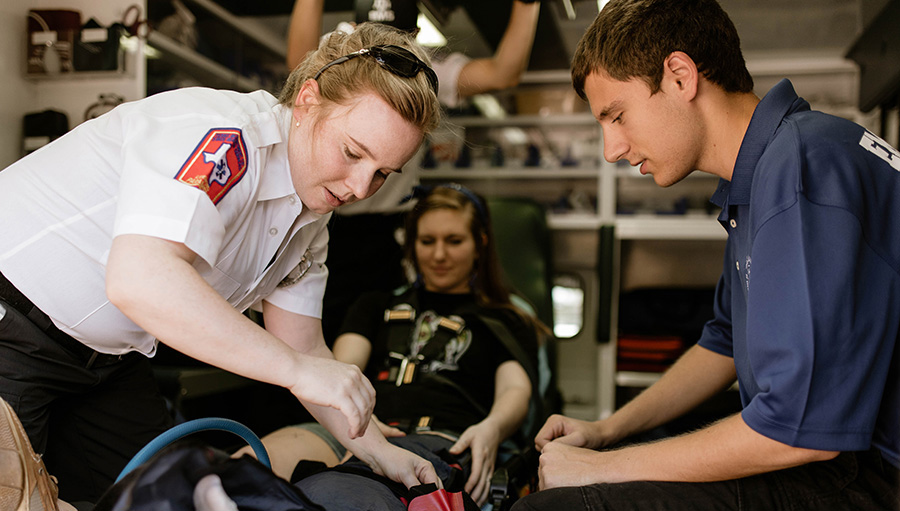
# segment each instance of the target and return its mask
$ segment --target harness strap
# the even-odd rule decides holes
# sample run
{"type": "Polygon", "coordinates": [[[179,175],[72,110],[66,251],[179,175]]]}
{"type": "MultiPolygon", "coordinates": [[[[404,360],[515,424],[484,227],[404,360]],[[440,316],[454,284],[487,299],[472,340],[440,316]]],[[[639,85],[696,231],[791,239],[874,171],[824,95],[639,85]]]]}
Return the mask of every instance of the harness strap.
{"type": "Polygon", "coordinates": [[[384,373],[384,379],[394,381],[397,387],[412,383],[418,375],[422,363],[437,359],[445,352],[447,344],[462,334],[465,329],[465,322],[461,320],[455,320],[442,316],[438,318],[437,328],[432,337],[421,349],[419,353],[411,354],[411,346],[415,343],[413,338],[416,333],[416,306],[415,293],[408,292],[402,295],[403,302],[393,306],[384,312],[384,320],[389,326],[388,347],[389,351],[388,358],[396,361],[396,366],[391,363],[389,368],[384,373]]]}
{"type": "MultiPolygon", "coordinates": [[[[412,383],[423,359],[409,357],[409,348],[415,329],[416,309],[418,305],[415,289],[410,288],[398,296],[395,300],[396,305],[385,311],[385,322],[390,324],[388,343],[391,358],[399,360],[402,371],[398,374],[390,372],[391,379],[397,382],[397,386],[412,383]]],[[[470,314],[476,316],[494,335],[523,367],[532,384],[531,405],[538,417],[543,417],[545,412],[539,386],[539,380],[537,368],[505,323],[494,317],[487,315],[475,303],[467,303],[454,312],[461,314],[470,314]]],[[[419,355],[426,361],[443,352],[447,343],[465,329],[465,324],[441,316],[435,337],[429,342],[419,355]]],[[[475,407],[478,412],[485,416],[489,413],[464,389],[449,379],[438,374],[427,373],[427,377],[454,389],[475,407]]],[[[522,439],[516,438],[517,443],[521,443],[522,439]]]]}

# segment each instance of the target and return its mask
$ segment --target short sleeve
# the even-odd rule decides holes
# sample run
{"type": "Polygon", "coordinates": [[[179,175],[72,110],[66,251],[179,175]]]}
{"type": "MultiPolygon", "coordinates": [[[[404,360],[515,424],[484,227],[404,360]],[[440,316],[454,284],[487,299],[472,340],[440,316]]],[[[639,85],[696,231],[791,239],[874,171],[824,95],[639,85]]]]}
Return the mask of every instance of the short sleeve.
{"type": "Polygon", "coordinates": [[[455,108],[460,105],[461,99],[458,93],[458,80],[462,70],[472,59],[463,54],[458,52],[454,52],[444,57],[435,57],[432,62],[432,66],[439,80],[439,89],[438,98],[440,103],[449,108],[455,108]]]}
{"type": "Polygon", "coordinates": [[[126,132],[122,149],[122,169],[116,218],[113,235],[138,234],[157,237],[183,243],[209,264],[214,266],[225,234],[228,213],[219,208],[237,207],[241,201],[223,201],[217,209],[217,204],[226,194],[239,195],[231,190],[242,178],[249,162],[245,145],[239,128],[210,128],[223,120],[200,117],[186,120],[181,116],[157,116],[149,112],[151,105],[147,104],[132,112],[123,121],[126,132]],[[230,133],[228,142],[216,140],[217,130],[230,133]],[[213,173],[217,165],[223,169],[221,183],[217,183],[213,173]],[[191,179],[200,181],[193,185],[189,183],[191,179]],[[191,172],[204,175],[184,175],[191,172]]]}
{"type": "MultiPolygon", "coordinates": [[[[732,313],[731,272],[725,270],[721,275],[716,286],[713,307],[714,317],[705,324],[700,338],[698,342],[700,346],[718,354],[733,358],[732,313]]],[[[726,249],[727,255],[730,251],[726,249]]]]}

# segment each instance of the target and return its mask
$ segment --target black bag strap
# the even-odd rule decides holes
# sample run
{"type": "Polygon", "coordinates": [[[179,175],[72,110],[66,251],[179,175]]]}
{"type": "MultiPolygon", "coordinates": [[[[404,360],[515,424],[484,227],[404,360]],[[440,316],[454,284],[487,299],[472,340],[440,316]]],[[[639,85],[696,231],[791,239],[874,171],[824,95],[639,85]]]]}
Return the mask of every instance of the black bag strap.
{"type": "Polygon", "coordinates": [[[486,315],[479,315],[479,319],[485,324],[504,345],[522,366],[526,372],[531,383],[532,390],[531,405],[538,417],[543,417],[545,413],[540,388],[538,371],[533,362],[505,324],[497,319],[486,315]]]}
{"type": "MultiPolygon", "coordinates": [[[[486,326],[522,366],[529,378],[532,388],[531,405],[538,417],[543,417],[545,412],[540,391],[538,371],[532,359],[526,352],[505,323],[493,315],[487,314],[484,307],[479,307],[475,304],[467,304],[458,311],[463,314],[470,313],[476,315],[481,322],[486,326]]],[[[522,438],[515,438],[516,442],[522,445],[527,445],[529,441],[522,438]]]]}

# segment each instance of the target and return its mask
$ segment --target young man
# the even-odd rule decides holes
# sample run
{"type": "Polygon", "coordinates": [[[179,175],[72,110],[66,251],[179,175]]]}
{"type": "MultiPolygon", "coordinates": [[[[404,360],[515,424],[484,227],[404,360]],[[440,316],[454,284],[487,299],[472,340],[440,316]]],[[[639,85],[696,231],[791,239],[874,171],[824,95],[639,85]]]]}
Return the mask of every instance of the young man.
{"type": "Polygon", "coordinates": [[[897,345],[900,307],[900,153],[855,123],[812,111],[785,79],[760,100],[754,94],[733,24],[715,0],[611,0],[579,43],[573,62],[573,84],[602,126],[606,160],[626,159],[662,186],[674,185],[696,169],[722,178],[712,201],[723,208],[718,220],[729,233],[723,273],[717,287],[714,319],[707,324],[700,340],[653,386],[606,420],[587,422],[554,415],[539,433],[541,491],[520,501],[514,509],[897,509],[900,454],[900,401],[897,345]],[[733,383],[737,377],[744,410],[695,432],[651,443],[600,451],[631,435],[654,428],[682,414],[733,383]]]}

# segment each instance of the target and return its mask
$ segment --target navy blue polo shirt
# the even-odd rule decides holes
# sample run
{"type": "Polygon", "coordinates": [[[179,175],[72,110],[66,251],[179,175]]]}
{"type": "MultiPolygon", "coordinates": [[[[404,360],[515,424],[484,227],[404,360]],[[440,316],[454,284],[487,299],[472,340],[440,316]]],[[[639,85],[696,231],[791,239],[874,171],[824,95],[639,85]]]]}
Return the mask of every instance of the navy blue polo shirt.
{"type": "Polygon", "coordinates": [[[700,345],[735,360],[745,422],[758,433],[791,446],[834,451],[860,451],[875,446],[896,466],[900,466],[900,386],[897,343],[900,316],[900,154],[860,126],[846,120],[811,110],[808,103],[796,94],[790,82],[783,79],[763,99],[756,108],[738,156],[731,181],[722,180],[711,201],[724,208],[718,219],[729,233],[723,272],[716,290],[715,318],[705,326],[700,345]]]}

